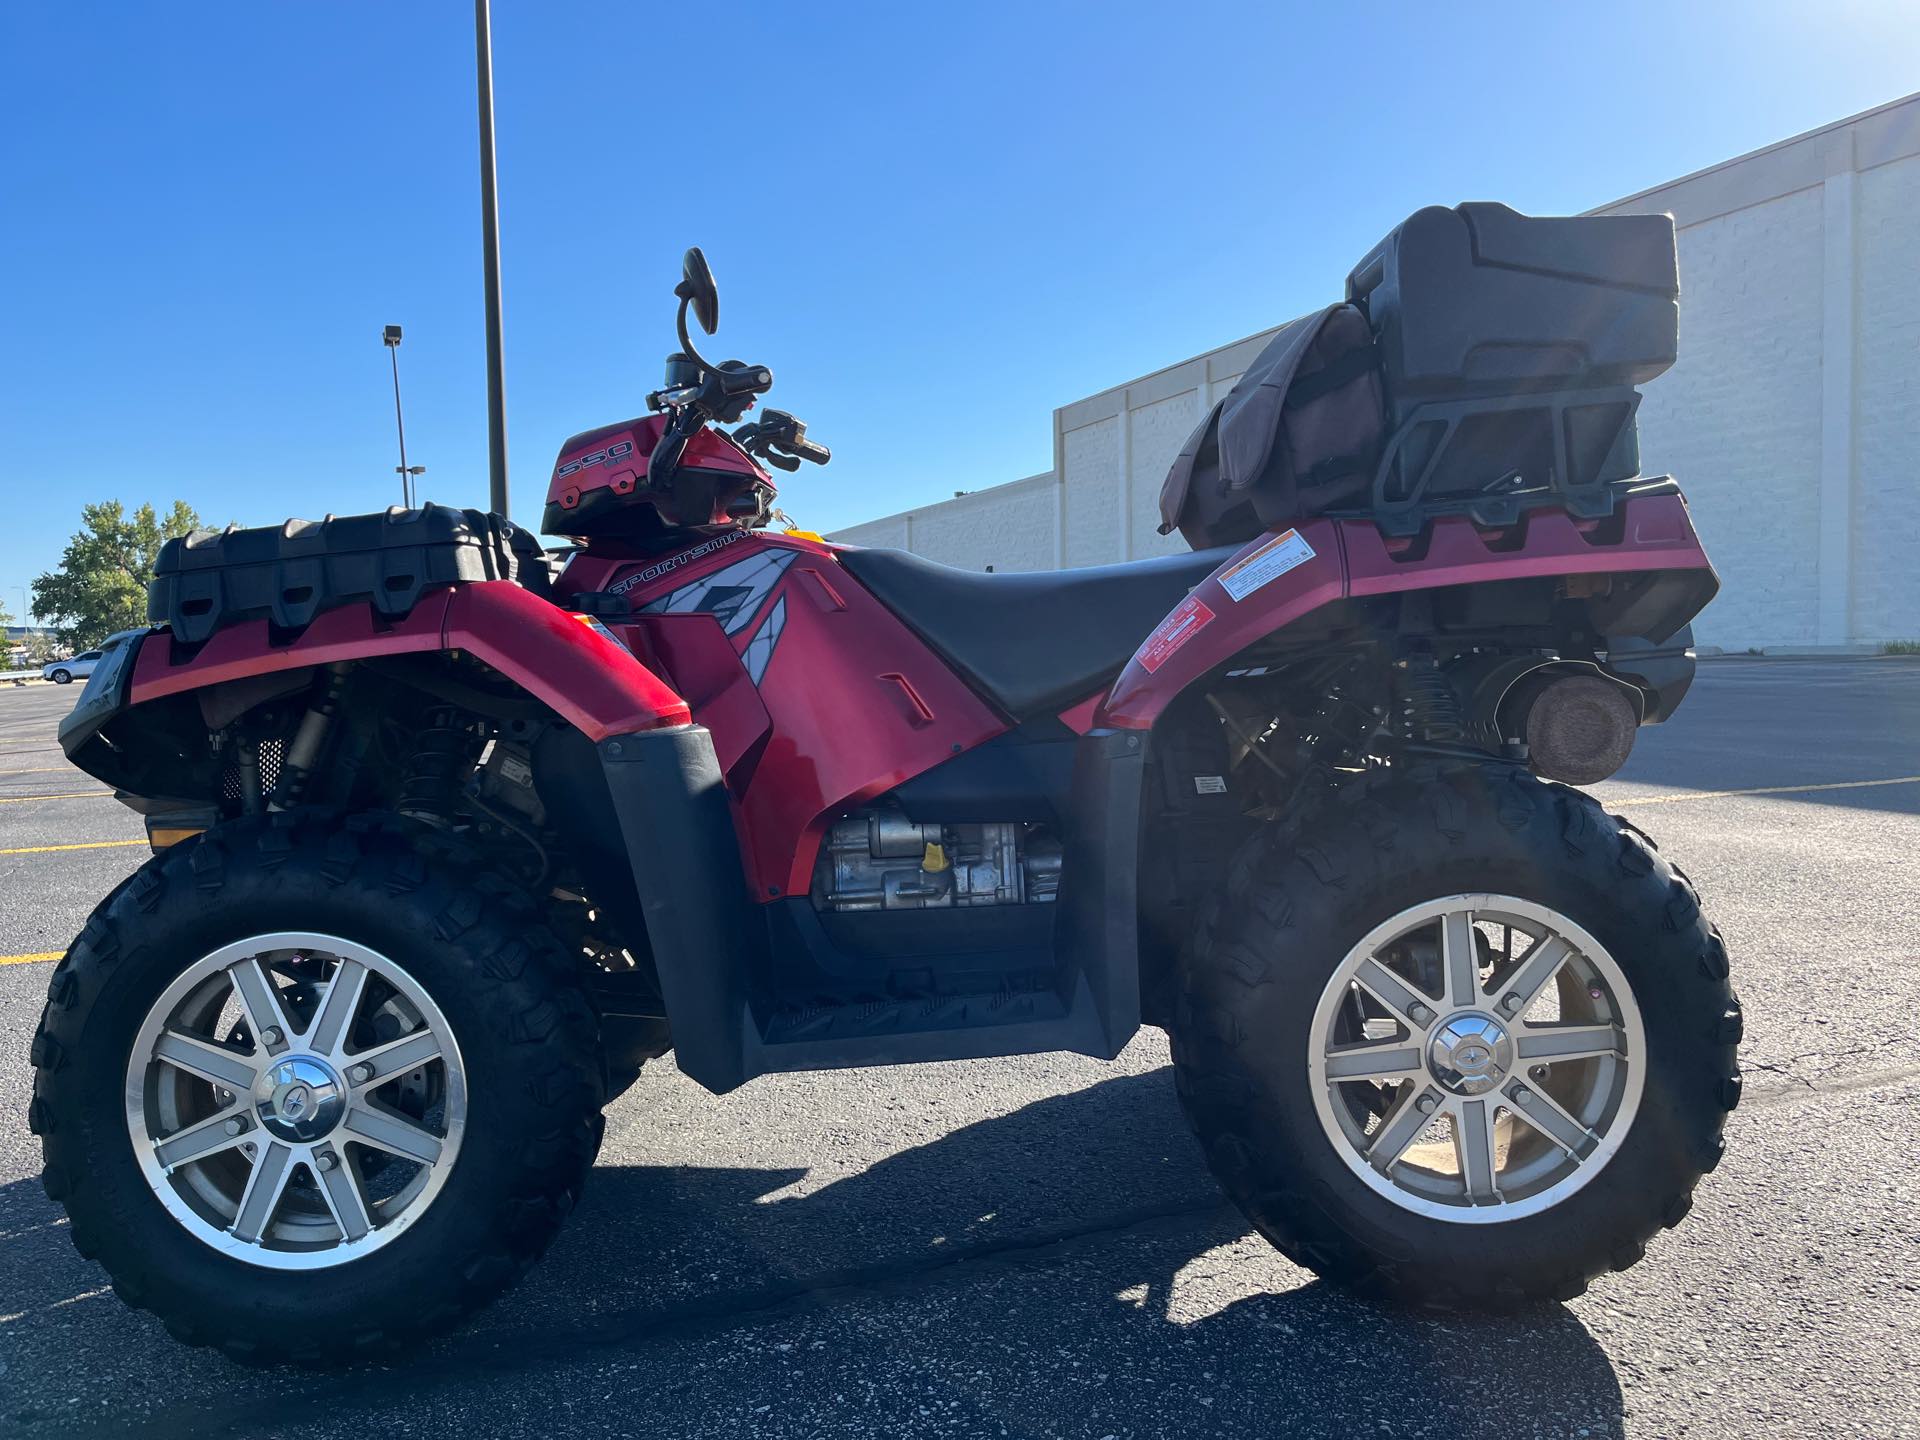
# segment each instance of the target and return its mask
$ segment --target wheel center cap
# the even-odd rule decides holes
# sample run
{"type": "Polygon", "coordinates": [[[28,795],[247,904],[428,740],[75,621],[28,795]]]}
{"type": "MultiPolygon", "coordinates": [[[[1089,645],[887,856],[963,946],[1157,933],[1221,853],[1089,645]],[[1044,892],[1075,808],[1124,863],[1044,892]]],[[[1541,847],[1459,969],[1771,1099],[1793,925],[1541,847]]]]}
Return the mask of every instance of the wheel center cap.
{"type": "Polygon", "coordinates": [[[346,1088],[339,1075],[326,1063],[313,1055],[284,1056],[265,1071],[255,1091],[256,1110],[263,1128],[278,1138],[306,1144],[322,1138],[336,1126],[346,1107],[346,1088]]]}
{"type": "Polygon", "coordinates": [[[1492,1016],[1476,1012],[1465,1012],[1449,1018],[1433,1035],[1427,1047],[1427,1066],[1438,1084],[1456,1093],[1479,1096],[1495,1088],[1510,1071],[1514,1060],[1512,1042],[1505,1028],[1492,1016]]]}

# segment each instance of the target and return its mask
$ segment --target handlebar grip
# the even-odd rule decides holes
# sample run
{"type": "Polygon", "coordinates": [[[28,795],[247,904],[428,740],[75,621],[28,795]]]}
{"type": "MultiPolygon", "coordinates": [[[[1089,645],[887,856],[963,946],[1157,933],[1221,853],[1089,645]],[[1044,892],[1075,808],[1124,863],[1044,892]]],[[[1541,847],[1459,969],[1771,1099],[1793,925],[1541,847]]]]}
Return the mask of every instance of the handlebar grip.
{"type": "Polygon", "coordinates": [[[825,465],[831,459],[831,453],[829,448],[816,442],[803,438],[799,438],[784,447],[796,455],[813,463],[825,465]]]}
{"type": "Polygon", "coordinates": [[[762,366],[743,366],[737,369],[722,369],[716,372],[723,392],[731,396],[752,393],[763,393],[771,388],[773,381],[771,370],[762,366]]]}

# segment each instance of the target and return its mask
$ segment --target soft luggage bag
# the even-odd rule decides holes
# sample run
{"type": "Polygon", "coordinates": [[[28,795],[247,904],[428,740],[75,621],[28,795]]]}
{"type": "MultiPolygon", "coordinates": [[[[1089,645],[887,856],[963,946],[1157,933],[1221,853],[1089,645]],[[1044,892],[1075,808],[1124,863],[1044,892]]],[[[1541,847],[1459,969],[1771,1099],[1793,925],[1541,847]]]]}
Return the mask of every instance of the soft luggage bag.
{"type": "Polygon", "coordinates": [[[1379,458],[1384,432],[1384,401],[1366,313],[1353,304],[1337,304],[1285,325],[1187,440],[1161,490],[1161,534],[1178,529],[1194,550],[1244,542],[1263,532],[1337,507],[1364,502],[1379,458]]]}

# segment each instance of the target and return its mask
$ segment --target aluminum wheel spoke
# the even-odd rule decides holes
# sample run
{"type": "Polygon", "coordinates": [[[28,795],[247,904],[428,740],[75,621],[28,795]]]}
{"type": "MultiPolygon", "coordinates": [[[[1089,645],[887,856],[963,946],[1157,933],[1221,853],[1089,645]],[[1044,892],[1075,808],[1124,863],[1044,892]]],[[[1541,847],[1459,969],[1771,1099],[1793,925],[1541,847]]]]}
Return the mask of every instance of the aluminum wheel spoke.
{"type": "Polygon", "coordinates": [[[322,1168],[317,1159],[311,1165],[327,1207],[346,1241],[358,1240],[372,1230],[372,1218],[352,1166],[342,1157],[337,1156],[330,1168],[322,1168]]]}
{"type": "Polygon", "coordinates": [[[1438,1104],[1438,1091],[1429,1088],[1417,1095],[1409,1094],[1387,1115],[1366,1151],[1366,1161],[1382,1174],[1395,1163],[1433,1118],[1433,1111],[1420,1109],[1420,1101],[1430,1100],[1438,1104]]]}
{"type": "Polygon", "coordinates": [[[442,1044],[432,1030],[420,1030],[366,1051],[343,1057],[350,1082],[357,1087],[376,1085],[424,1065],[440,1057],[442,1044]]]}
{"type": "Polygon", "coordinates": [[[1453,1109],[1454,1142],[1467,1195],[1476,1204],[1498,1203],[1501,1197],[1497,1184],[1497,1162],[1493,1106],[1486,1098],[1460,1101],[1453,1109]]]}
{"type": "Polygon", "coordinates": [[[1613,1024],[1574,1024],[1526,1027],[1515,1035],[1516,1055],[1524,1061],[1567,1061],[1604,1056],[1618,1056],[1624,1054],[1624,1034],[1613,1024]]]}
{"type": "Polygon", "coordinates": [[[279,1206],[294,1167],[294,1152],[291,1146],[277,1142],[267,1142],[256,1160],[230,1230],[236,1237],[250,1243],[259,1243],[279,1206]]]}
{"type": "Polygon", "coordinates": [[[1383,1043],[1360,1044],[1329,1049],[1325,1062],[1325,1074],[1329,1080],[1346,1081],[1364,1080],[1379,1083],[1391,1083],[1411,1078],[1420,1070],[1422,1053],[1418,1046],[1408,1046],[1397,1040],[1383,1043]]]}
{"type": "Polygon", "coordinates": [[[1572,955],[1571,945],[1559,936],[1548,936],[1537,943],[1521,957],[1518,968],[1497,990],[1493,1007],[1504,1016],[1520,1016],[1546,985],[1561,969],[1572,955]]]}
{"type": "Polygon", "coordinates": [[[1577,1161],[1585,1159],[1600,1143],[1599,1138],[1571,1115],[1555,1100],[1537,1087],[1515,1085],[1509,1089],[1508,1101],[1512,1114],[1542,1134],[1577,1161]]]}
{"type": "Polygon", "coordinates": [[[186,1127],[155,1143],[154,1154],[159,1163],[169,1171],[179,1166],[202,1160],[244,1144],[250,1133],[241,1112],[247,1107],[243,1103],[224,1110],[197,1124],[186,1127]],[[230,1133],[227,1126],[235,1120],[241,1121],[239,1128],[230,1133]]]}
{"type": "Polygon", "coordinates": [[[258,1074],[250,1057],[216,1042],[169,1029],[160,1035],[153,1047],[153,1057],[241,1096],[252,1091],[258,1074]]]}
{"type": "Polygon", "coordinates": [[[1370,957],[1361,963],[1354,972],[1352,981],[1412,1030],[1421,1031],[1433,1018],[1432,1007],[1402,980],[1370,957]],[[1416,1008],[1424,1017],[1424,1021],[1413,1018],[1416,1008]]]}
{"type": "Polygon", "coordinates": [[[340,959],[305,1038],[307,1047],[317,1053],[330,1056],[337,1055],[351,1033],[351,1027],[359,1009],[369,971],[365,966],[352,959],[340,959]]]}
{"type": "Polygon", "coordinates": [[[256,1046],[262,1047],[268,1055],[277,1055],[287,1049],[292,1029],[274,984],[257,956],[248,956],[231,966],[229,972],[235,995],[245,1015],[256,1046]]]}
{"type": "Polygon", "coordinates": [[[1478,977],[1479,956],[1473,912],[1464,910],[1448,911],[1442,921],[1442,957],[1448,1003],[1458,1009],[1476,1005],[1482,997],[1478,977]]]}
{"type": "Polygon", "coordinates": [[[354,1140],[420,1164],[431,1165],[438,1163],[442,1148],[441,1141],[414,1121],[363,1103],[350,1109],[341,1126],[354,1140]]]}

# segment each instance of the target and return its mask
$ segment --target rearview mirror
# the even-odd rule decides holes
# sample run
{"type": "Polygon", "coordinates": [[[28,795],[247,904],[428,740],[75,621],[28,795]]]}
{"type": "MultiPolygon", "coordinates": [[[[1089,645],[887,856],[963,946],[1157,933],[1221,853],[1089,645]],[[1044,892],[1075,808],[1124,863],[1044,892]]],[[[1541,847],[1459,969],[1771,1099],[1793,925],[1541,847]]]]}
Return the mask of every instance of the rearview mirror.
{"type": "Polygon", "coordinates": [[[697,247],[691,247],[685,253],[683,261],[683,279],[674,292],[676,296],[689,301],[694,314],[702,329],[708,334],[714,334],[718,321],[718,301],[715,283],[702,251],[697,247]]]}

